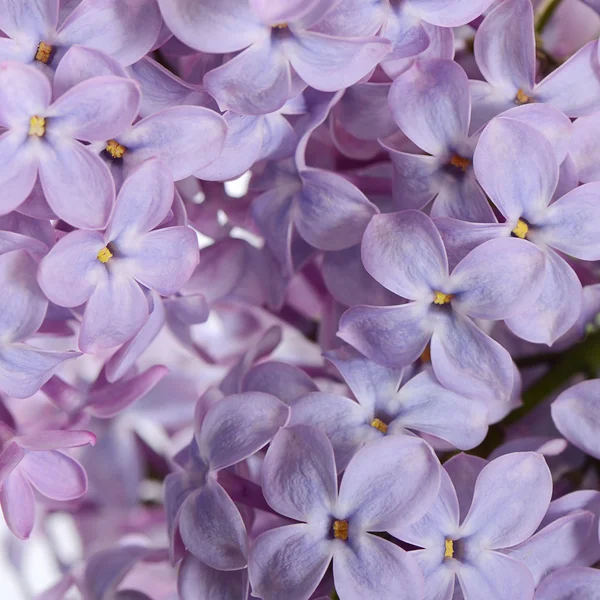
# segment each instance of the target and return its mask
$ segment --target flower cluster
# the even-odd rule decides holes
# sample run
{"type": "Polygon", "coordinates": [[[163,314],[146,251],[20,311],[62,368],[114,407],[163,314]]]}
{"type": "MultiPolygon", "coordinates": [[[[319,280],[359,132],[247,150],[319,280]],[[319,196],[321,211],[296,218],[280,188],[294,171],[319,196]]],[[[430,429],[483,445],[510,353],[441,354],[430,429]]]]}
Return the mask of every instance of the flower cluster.
{"type": "Polygon", "coordinates": [[[41,600],[540,600],[595,600],[600,593],[600,394],[600,1],[589,0],[0,0],[0,507],[10,536],[7,555],[19,580],[41,600]],[[20,539],[43,538],[60,568],[51,587],[43,590],[22,567],[20,539]],[[65,560],[56,541],[56,515],[71,525],[69,546],[82,552],[65,560]]]}

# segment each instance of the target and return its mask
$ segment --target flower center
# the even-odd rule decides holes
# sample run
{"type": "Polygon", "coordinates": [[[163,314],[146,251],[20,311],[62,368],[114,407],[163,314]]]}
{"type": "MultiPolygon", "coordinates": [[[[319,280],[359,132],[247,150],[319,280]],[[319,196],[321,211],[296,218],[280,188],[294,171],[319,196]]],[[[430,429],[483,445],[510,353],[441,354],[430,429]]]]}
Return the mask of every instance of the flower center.
{"type": "Polygon", "coordinates": [[[531,103],[533,102],[533,98],[524,93],[523,90],[519,89],[516,95],[514,100],[516,104],[521,105],[531,103]]]}
{"type": "Polygon", "coordinates": [[[386,423],[381,420],[377,418],[374,418],[370,424],[373,427],[377,429],[383,433],[386,434],[388,429],[388,425],[386,423]]]}
{"type": "Polygon", "coordinates": [[[452,558],[454,554],[454,547],[453,540],[447,539],[445,541],[445,558],[452,558]]]}
{"type": "Polygon", "coordinates": [[[460,169],[465,172],[466,172],[468,168],[471,164],[470,160],[461,156],[455,153],[451,158],[448,164],[460,169]]]}
{"type": "Polygon", "coordinates": [[[49,62],[53,47],[42,40],[39,44],[34,58],[38,61],[46,64],[49,62]]]}
{"type": "Polygon", "coordinates": [[[31,116],[29,123],[30,123],[29,128],[28,134],[31,136],[43,137],[45,133],[46,127],[46,118],[37,116],[31,116]]]}
{"type": "Polygon", "coordinates": [[[426,363],[432,362],[431,361],[431,353],[430,344],[427,344],[427,345],[420,356],[420,358],[421,362],[426,363]]]}
{"type": "Polygon", "coordinates": [[[333,530],[334,538],[344,541],[348,540],[348,522],[345,520],[336,520],[333,524],[333,530]]]}
{"type": "Polygon", "coordinates": [[[108,247],[104,247],[98,252],[97,257],[100,262],[104,264],[108,262],[113,256],[112,252],[110,251],[108,247]]]}
{"type": "Polygon", "coordinates": [[[529,230],[529,225],[523,220],[519,219],[515,227],[512,232],[517,238],[525,239],[527,234],[529,230]]]}
{"type": "Polygon", "coordinates": [[[272,29],[285,29],[288,27],[287,23],[280,23],[272,26],[272,29]]]}
{"type": "Polygon", "coordinates": [[[438,291],[435,291],[435,295],[434,298],[433,303],[437,305],[444,305],[450,303],[454,295],[450,294],[446,294],[442,292],[438,291]]]}
{"type": "Polygon", "coordinates": [[[119,144],[116,140],[112,139],[107,142],[105,150],[113,159],[121,159],[127,150],[126,146],[119,144]]]}

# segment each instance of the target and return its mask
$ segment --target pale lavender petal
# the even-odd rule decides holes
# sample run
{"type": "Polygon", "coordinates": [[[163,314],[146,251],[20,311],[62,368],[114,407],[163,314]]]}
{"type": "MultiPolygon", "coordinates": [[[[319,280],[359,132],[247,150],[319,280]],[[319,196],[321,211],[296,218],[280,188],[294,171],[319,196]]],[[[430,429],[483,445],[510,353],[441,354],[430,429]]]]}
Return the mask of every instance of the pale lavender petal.
{"type": "Polygon", "coordinates": [[[471,0],[467,2],[458,0],[411,0],[411,8],[421,17],[426,21],[433,24],[444,27],[458,27],[470,22],[479,16],[489,7],[492,2],[491,0],[471,0]]]}
{"type": "Polygon", "coordinates": [[[593,116],[579,118],[573,123],[570,153],[576,164],[580,181],[584,182],[600,181],[600,172],[598,156],[598,148],[596,142],[600,133],[600,115],[591,115],[593,116]]]}
{"type": "Polygon", "coordinates": [[[279,400],[273,396],[259,392],[247,392],[226,397],[210,410],[203,421],[197,440],[201,455],[212,470],[219,470],[238,463],[255,453],[269,442],[286,423],[289,416],[289,408],[279,400]]]}
{"type": "Polygon", "coordinates": [[[5,215],[22,205],[33,189],[37,178],[37,160],[35,148],[30,145],[25,145],[26,133],[18,131],[7,131],[0,135],[0,161],[3,166],[0,176],[0,182],[3,192],[0,202],[0,214],[5,215]]]}
{"type": "Polygon", "coordinates": [[[18,437],[18,442],[20,446],[28,450],[38,451],[55,450],[82,446],[90,444],[94,445],[96,441],[95,435],[88,431],[72,430],[45,430],[47,431],[33,433],[24,435],[18,437]]]}
{"type": "Polygon", "coordinates": [[[0,126],[11,128],[19,128],[27,130],[29,118],[33,115],[39,115],[44,113],[50,103],[52,92],[48,79],[39,71],[33,67],[13,62],[0,63],[0,126]]]}
{"type": "Polygon", "coordinates": [[[414,13],[406,3],[400,3],[396,5],[391,4],[388,14],[381,29],[381,35],[392,42],[392,52],[385,58],[390,60],[412,57],[419,55],[426,51],[430,45],[430,39],[425,25],[419,16],[414,13]]]}
{"type": "Polygon", "coordinates": [[[536,591],[535,600],[592,600],[597,593],[600,583],[600,572],[596,569],[585,567],[573,567],[561,569],[544,579],[536,591]]]}
{"type": "Polygon", "coordinates": [[[24,474],[17,469],[5,480],[0,491],[0,504],[4,518],[9,529],[14,535],[20,539],[28,539],[33,529],[35,518],[35,508],[33,491],[24,474]]]}
{"type": "Polygon", "coordinates": [[[459,504],[459,522],[463,521],[469,511],[472,501],[475,486],[477,478],[482,470],[489,463],[485,459],[472,455],[461,453],[456,455],[444,463],[444,469],[450,477],[456,492],[459,504]]]}
{"type": "Polygon", "coordinates": [[[0,488],[6,479],[14,470],[21,461],[25,454],[20,445],[13,440],[7,443],[0,455],[0,488]]]}
{"type": "Polygon", "coordinates": [[[304,521],[322,518],[328,515],[333,507],[337,496],[336,471],[332,446],[324,433],[308,426],[297,425],[293,427],[281,429],[273,439],[263,463],[262,471],[263,491],[265,498],[271,507],[279,513],[296,520],[304,521]]]}
{"type": "Polygon", "coordinates": [[[190,554],[186,554],[180,566],[178,574],[177,587],[181,600],[198,600],[198,598],[218,598],[222,600],[239,600],[246,597],[248,593],[248,572],[244,569],[233,571],[222,571],[211,568],[200,561],[190,554]]]}
{"type": "Polygon", "coordinates": [[[469,538],[468,542],[470,546],[491,549],[505,548],[522,542],[534,533],[548,509],[552,493],[552,478],[543,456],[532,452],[524,452],[504,455],[489,463],[480,473],[475,486],[472,505],[460,529],[461,537],[469,538]]]}
{"type": "Polygon", "coordinates": [[[17,0],[1,0],[0,5],[0,27],[9,37],[18,38],[22,36],[43,39],[51,35],[58,21],[59,0],[34,0],[25,4],[17,0]]]}
{"type": "Polygon", "coordinates": [[[514,108],[514,97],[510,95],[513,91],[496,88],[485,81],[471,80],[469,82],[472,103],[470,133],[476,133],[494,117],[510,109],[514,108]]]}
{"type": "Polygon", "coordinates": [[[439,192],[431,208],[431,218],[448,217],[478,223],[484,223],[495,222],[496,219],[487,198],[471,172],[457,179],[449,178],[441,183],[439,192]]]}

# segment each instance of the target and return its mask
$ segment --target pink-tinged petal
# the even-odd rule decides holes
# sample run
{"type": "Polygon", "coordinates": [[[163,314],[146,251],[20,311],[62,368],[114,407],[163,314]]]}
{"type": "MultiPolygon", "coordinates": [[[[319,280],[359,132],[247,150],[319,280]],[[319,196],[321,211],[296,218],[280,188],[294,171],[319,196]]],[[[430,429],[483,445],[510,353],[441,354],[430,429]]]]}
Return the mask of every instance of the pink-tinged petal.
{"type": "Polygon", "coordinates": [[[600,65],[597,54],[598,50],[598,42],[595,40],[585,45],[565,63],[543,80],[535,89],[535,101],[547,103],[562,111],[571,118],[589,115],[600,110],[600,65]],[[582,81],[586,82],[586,86],[581,86],[582,81]]]}
{"type": "Polygon", "coordinates": [[[129,406],[147,393],[170,372],[166,366],[156,365],[139,374],[125,381],[119,381],[112,385],[108,385],[90,394],[86,408],[89,413],[98,418],[111,418],[129,406]]]}
{"type": "Polygon", "coordinates": [[[341,2],[337,2],[335,7],[327,13],[323,19],[316,23],[313,29],[324,33],[346,37],[357,37],[374,35],[379,31],[389,12],[389,4],[374,0],[345,0],[341,2]]]}
{"type": "Polygon", "coordinates": [[[448,291],[455,294],[452,303],[453,308],[474,318],[490,320],[501,320],[521,313],[532,305],[540,295],[544,284],[545,274],[545,255],[539,248],[526,240],[510,238],[501,238],[487,241],[470,252],[457,266],[452,273],[448,291]],[[489,268],[490,264],[494,264],[493,270],[489,268]],[[500,255],[503,260],[496,260],[500,255]]]}
{"type": "Polygon", "coordinates": [[[485,459],[467,454],[461,453],[456,455],[444,463],[444,469],[449,475],[456,492],[459,505],[459,516],[458,523],[462,522],[466,516],[471,506],[474,490],[477,478],[482,470],[489,463],[485,459]]]}
{"type": "Polygon", "coordinates": [[[55,450],[40,452],[27,452],[20,467],[30,482],[42,495],[54,500],[63,501],[72,500],[83,496],[87,490],[87,477],[84,469],[77,461],[63,453],[55,450]]]}
{"type": "Polygon", "coordinates": [[[540,296],[530,307],[521,313],[506,320],[506,324],[513,333],[522,339],[535,343],[543,343],[551,345],[571,328],[577,320],[582,310],[582,290],[580,281],[576,274],[566,261],[551,249],[547,248],[545,252],[546,256],[544,284],[540,296]]]}
{"type": "Polygon", "coordinates": [[[357,187],[337,174],[323,170],[313,168],[301,170],[302,189],[296,198],[296,210],[295,223],[301,236],[314,247],[325,250],[340,250],[354,245],[360,242],[364,231],[371,218],[378,210],[357,187]]]}
{"type": "Polygon", "coordinates": [[[569,600],[574,599],[589,600],[593,600],[600,586],[600,573],[597,569],[586,567],[573,567],[561,569],[545,578],[535,592],[535,600],[569,600]]]}
{"type": "Polygon", "coordinates": [[[524,215],[526,219],[535,221],[537,216],[544,210],[550,201],[558,182],[559,168],[553,148],[544,135],[529,125],[511,118],[498,118],[490,122],[481,135],[474,154],[473,162],[476,176],[480,184],[496,206],[509,221],[515,220],[524,215]]]}
{"type": "Polygon", "coordinates": [[[261,37],[265,35],[266,28],[259,20],[250,7],[248,0],[158,0],[164,20],[175,36],[189,46],[203,52],[216,53],[234,52],[242,49],[257,41],[261,37]]]}
{"type": "MultiPolygon", "coordinates": [[[[0,255],[23,249],[36,258],[41,257],[48,251],[48,246],[43,242],[35,238],[23,234],[5,230],[0,230],[0,255]]],[[[37,262],[36,264],[36,269],[37,271],[37,262]]],[[[2,327],[0,324],[0,331],[2,327]]]]}
{"type": "Polygon", "coordinates": [[[138,283],[127,275],[113,272],[101,278],[88,301],[82,320],[79,338],[79,346],[85,353],[95,353],[104,349],[116,347],[133,337],[141,328],[147,319],[148,315],[148,303],[143,292],[138,283]]]}
{"type": "Polygon", "coordinates": [[[333,448],[338,472],[342,472],[356,452],[363,444],[370,440],[379,437],[380,433],[370,425],[374,415],[354,401],[344,397],[328,393],[314,392],[300,398],[293,404],[290,421],[290,426],[301,425],[310,426],[324,433],[330,441],[333,448]]]}
{"type": "Polygon", "coordinates": [[[73,307],[82,305],[89,299],[104,271],[104,267],[97,257],[98,253],[105,245],[104,236],[98,232],[80,231],[73,231],[62,238],[41,261],[38,277],[39,285],[49,299],[60,306],[73,307]]]}
{"type": "Polygon", "coordinates": [[[470,109],[469,86],[467,76],[459,65],[450,60],[431,59],[419,61],[410,69],[399,76],[390,87],[389,105],[396,122],[405,135],[424,151],[435,156],[443,155],[465,141],[469,129],[470,109]]]}
{"type": "Polygon", "coordinates": [[[63,95],[67,90],[88,79],[100,76],[116,76],[122,78],[128,78],[127,72],[119,62],[104,52],[81,46],[72,46],[63,56],[56,69],[53,81],[53,91],[55,99],[63,95]]]}
{"type": "Polygon", "coordinates": [[[458,27],[466,24],[475,19],[486,11],[492,2],[492,0],[471,0],[467,2],[459,0],[411,0],[410,5],[414,12],[429,23],[443,27],[458,27]]]}
{"type": "Polygon", "coordinates": [[[552,403],[551,410],[553,421],[560,432],[573,444],[585,452],[596,457],[600,457],[600,427],[598,426],[597,411],[600,405],[598,391],[598,380],[591,380],[576,384],[564,392],[552,403]]]}
{"type": "Polygon", "coordinates": [[[494,213],[484,193],[471,172],[465,176],[461,176],[457,179],[449,178],[441,183],[439,192],[432,205],[430,214],[432,218],[447,217],[478,223],[487,223],[496,221],[494,213]]]}
{"type": "Polygon", "coordinates": [[[18,468],[5,480],[0,491],[0,504],[4,518],[9,529],[14,535],[20,539],[28,539],[33,529],[35,518],[35,510],[34,495],[31,486],[22,472],[18,468]]]}
{"type": "Polygon", "coordinates": [[[222,600],[239,600],[248,596],[248,572],[244,569],[233,571],[222,571],[211,568],[200,561],[190,554],[186,554],[180,566],[177,581],[177,588],[181,600],[198,600],[199,597],[208,599],[212,597],[222,600]]]}
{"type": "Polygon", "coordinates": [[[470,398],[480,398],[490,400],[499,399],[508,400],[513,388],[514,375],[511,356],[503,347],[480,330],[469,318],[455,312],[447,318],[441,319],[431,339],[431,351],[432,363],[435,374],[442,385],[460,394],[470,398]]]}
{"type": "Polygon", "coordinates": [[[351,531],[383,531],[408,525],[422,517],[433,504],[440,488],[441,469],[437,458],[428,444],[419,438],[408,436],[388,436],[376,440],[362,447],[350,462],[344,473],[339,492],[338,509],[350,523],[351,531]]]}
{"type": "Polygon", "coordinates": [[[536,226],[541,228],[535,239],[541,241],[559,251],[583,260],[595,261],[600,259],[600,182],[592,182],[579,187],[571,191],[550,206],[536,226]]]}
{"type": "Polygon", "coordinates": [[[447,258],[442,239],[433,222],[427,215],[415,210],[409,210],[390,214],[377,215],[372,218],[364,234],[362,244],[362,257],[365,268],[373,277],[388,289],[401,296],[413,300],[433,300],[433,290],[438,290],[444,284],[448,274],[447,258]]]}
{"type": "Polygon", "coordinates": [[[327,518],[334,505],[337,494],[336,471],[332,446],[325,434],[318,430],[304,425],[281,429],[273,439],[263,463],[262,471],[263,493],[270,506],[279,513],[293,519],[303,521],[327,518]]]}
{"type": "Polygon", "coordinates": [[[536,585],[548,574],[562,567],[568,567],[575,563],[579,556],[585,548],[591,535],[597,537],[597,528],[593,528],[594,520],[594,514],[588,511],[578,511],[558,519],[550,524],[521,544],[508,550],[507,555],[526,565],[532,574],[536,585]]]}
{"type": "Polygon", "coordinates": [[[61,26],[57,36],[58,41],[64,45],[81,45],[105,52],[126,66],[140,59],[151,50],[159,35],[162,24],[161,13],[155,0],[138,0],[134,2],[124,2],[120,0],[83,0],[67,18],[61,26]]]}
{"type": "Polygon", "coordinates": [[[66,360],[77,357],[81,354],[74,352],[56,352],[43,350],[24,344],[13,344],[0,347],[0,390],[7,394],[16,398],[26,398],[36,393],[45,382],[49,380],[58,366],[66,360]]]}
{"type": "Polygon", "coordinates": [[[20,445],[13,440],[4,446],[2,453],[0,453],[0,489],[6,479],[14,470],[21,461],[25,454],[20,445]]]}
{"type": "Polygon", "coordinates": [[[114,204],[115,186],[109,170],[101,158],[77,141],[64,139],[58,144],[51,145],[40,155],[39,173],[42,186],[47,202],[55,213],[72,226],[83,229],[102,229],[106,225],[114,204]]]}
{"type": "Polygon", "coordinates": [[[335,37],[313,32],[303,31],[285,41],[285,53],[294,69],[307,84],[316,89],[324,91],[336,91],[351,86],[367,75],[391,49],[391,42],[379,37],[349,38],[335,37]]]}
{"type": "Polygon", "coordinates": [[[488,424],[488,415],[484,404],[457,394],[441,386],[429,371],[424,371],[411,379],[402,387],[397,397],[397,404],[390,402],[392,411],[396,406],[399,412],[392,424],[392,431],[398,426],[433,435],[449,442],[454,446],[463,450],[472,448],[481,443],[487,434],[488,424]]]}
{"type": "Polygon", "coordinates": [[[470,134],[476,133],[494,117],[506,111],[515,107],[514,99],[511,95],[511,91],[497,88],[484,81],[474,80],[470,80],[469,84],[472,104],[471,115],[470,134]]]}
{"type": "Polygon", "coordinates": [[[501,456],[484,467],[476,481],[472,505],[460,529],[461,537],[469,538],[469,543],[474,548],[500,549],[516,545],[529,538],[538,527],[548,508],[552,493],[552,476],[543,456],[533,452],[523,452],[501,456]]]}
{"type": "Polygon", "coordinates": [[[37,176],[37,160],[34,146],[26,143],[26,133],[19,131],[7,131],[0,135],[0,162],[3,166],[0,175],[0,185],[3,191],[0,201],[0,214],[5,215],[22,205],[33,189],[37,176]]]}
{"type": "Polygon", "coordinates": [[[422,353],[430,339],[433,329],[428,320],[429,304],[412,302],[404,305],[385,307],[357,306],[348,309],[341,317],[337,336],[377,363],[393,368],[401,368],[414,362],[422,353]]]}
{"type": "Polygon", "coordinates": [[[270,361],[255,365],[243,378],[243,391],[262,392],[274,396],[289,406],[302,395],[318,391],[318,387],[304,371],[290,364],[276,361],[270,361]]]}
{"type": "Polygon", "coordinates": [[[227,125],[224,119],[217,113],[206,108],[193,106],[178,106],[165,109],[142,120],[132,129],[119,137],[119,142],[132,152],[125,155],[124,159],[127,165],[136,164],[151,158],[158,158],[171,170],[174,180],[178,181],[211,164],[220,154],[226,139],[227,125]]]}
{"type": "Polygon", "coordinates": [[[52,92],[49,81],[40,71],[33,67],[13,62],[0,63],[0,126],[28,130],[28,123],[31,116],[45,113],[51,100],[52,92]]]}
{"type": "Polygon", "coordinates": [[[180,534],[187,549],[197,558],[209,566],[224,571],[237,570],[245,567],[247,563],[247,548],[248,544],[245,526],[238,509],[222,487],[216,481],[211,480],[187,498],[182,505],[179,516],[180,534]]]}
{"type": "Polygon", "coordinates": [[[411,524],[392,529],[390,533],[399,539],[413,545],[429,549],[433,552],[438,551],[439,555],[439,563],[442,563],[446,537],[453,535],[457,531],[459,524],[459,508],[457,496],[454,486],[449,476],[444,469],[440,469],[441,481],[439,491],[435,500],[423,517],[417,521],[411,524]]]}
{"type": "Polygon", "coordinates": [[[585,183],[596,181],[600,181],[600,161],[598,155],[598,148],[596,142],[600,133],[600,115],[591,115],[593,116],[579,118],[573,124],[571,141],[570,154],[574,161],[578,172],[579,180],[585,183]]]}
{"type": "Polygon", "coordinates": [[[508,0],[499,4],[487,16],[478,29],[474,44],[474,51],[477,64],[486,81],[496,88],[503,89],[514,97],[519,90],[527,94],[533,91],[535,80],[535,45],[533,8],[529,0],[508,0]]]}
{"type": "Polygon", "coordinates": [[[336,592],[345,600],[363,600],[367,598],[375,598],[382,600],[408,600],[422,597],[424,586],[423,576],[417,563],[411,555],[392,542],[369,534],[359,535],[336,547],[333,565],[333,570],[336,592]]]}
{"type": "Polygon", "coordinates": [[[67,91],[55,101],[46,114],[51,120],[52,135],[71,137],[90,142],[99,142],[116,137],[131,125],[138,112],[140,100],[139,88],[133,80],[110,75],[94,77],[83,81],[67,91]]]}
{"type": "Polygon", "coordinates": [[[516,560],[497,552],[484,550],[479,552],[468,562],[461,562],[460,566],[457,571],[458,578],[465,600],[475,600],[482,597],[492,600],[531,600],[535,588],[533,577],[526,566],[516,560]]]}
{"type": "Polygon", "coordinates": [[[136,241],[135,248],[123,244],[126,258],[128,273],[143,285],[165,296],[177,293],[190,278],[199,261],[198,241],[195,233],[190,227],[170,227],[152,231],[143,235],[136,241]]]}
{"type": "Polygon", "coordinates": [[[265,446],[286,423],[289,416],[289,407],[273,396],[259,392],[246,392],[228,396],[214,406],[206,415],[197,438],[200,453],[212,470],[223,469],[240,462],[252,455],[265,446]]]}
{"type": "Polygon", "coordinates": [[[88,431],[74,430],[45,430],[47,431],[38,432],[17,437],[20,446],[28,450],[37,451],[41,451],[56,450],[83,446],[88,445],[95,445],[96,441],[96,436],[92,433],[88,431]]]}
{"type": "Polygon", "coordinates": [[[249,563],[249,574],[253,595],[271,600],[286,600],[290,598],[309,598],[316,589],[330,564],[334,549],[333,544],[327,540],[322,532],[305,524],[295,524],[276,528],[260,534],[252,545],[249,563]]]}
{"type": "Polygon", "coordinates": [[[0,5],[0,28],[11,38],[18,39],[22,37],[35,38],[39,41],[52,35],[58,22],[59,0],[33,0],[24,4],[18,0],[1,0],[0,5]]]}
{"type": "Polygon", "coordinates": [[[24,250],[16,250],[0,255],[0,287],[2,291],[2,311],[0,311],[0,338],[3,344],[21,341],[34,334],[42,324],[45,316],[48,304],[36,280],[37,262],[24,250]]]}
{"type": "Polygon", "coordinates": [[[203,79],[204,87],[217,101],[222,111],[229,110],[236,113],[257,115],[270,113],[280,109],[293,94],[291,88],[291,76],[289,64],[280,47],[273,45],[270,37],[265,37],[223,65],[208,72],[203,79]]]}

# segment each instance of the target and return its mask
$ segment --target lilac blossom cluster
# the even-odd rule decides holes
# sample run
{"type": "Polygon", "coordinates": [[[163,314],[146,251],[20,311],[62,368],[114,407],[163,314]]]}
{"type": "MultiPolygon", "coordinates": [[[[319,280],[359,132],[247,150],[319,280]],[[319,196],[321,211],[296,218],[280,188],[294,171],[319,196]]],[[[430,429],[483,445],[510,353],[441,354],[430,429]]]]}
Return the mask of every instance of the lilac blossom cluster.
{"type": "Polygon", "coordinates": [[[28,588],[20,542],[34,536],[48,542],[58,568],[55,584],[35,597],[42,600],[599,600],[600,588],[600,1],[586,0],[0,0],[0,507],[10,536],[6,553],[28,588]],[[57,515],[67,518],[77,533],[82,556],[64,561],[50,526],[57,515]]]}

